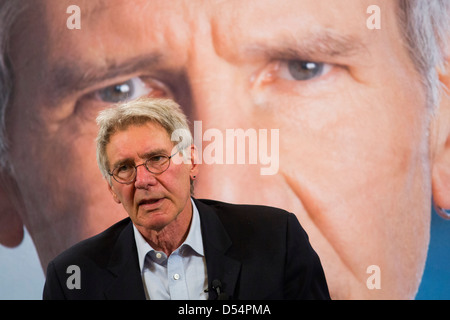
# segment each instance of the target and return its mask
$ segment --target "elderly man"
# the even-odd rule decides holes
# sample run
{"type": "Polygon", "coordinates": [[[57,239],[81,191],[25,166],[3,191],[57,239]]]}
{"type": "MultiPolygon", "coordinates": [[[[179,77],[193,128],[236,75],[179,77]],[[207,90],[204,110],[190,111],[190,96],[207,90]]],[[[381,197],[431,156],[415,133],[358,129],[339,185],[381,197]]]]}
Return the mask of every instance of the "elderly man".
{"type": "Polygon", "coordinates": [[[81,1],[63,0],[3,1],[0,32],[2,55],[0,110],[4,113],[1,143],[0,242],[9,246],[17,245],[22,238],[24,225],[29,231],[44,268],[56,254],[77,242],[99,232],[125,216],[111,200],[108,191],[97,187],[102,181],[94,160],[95,117],[98,111],[118,102],[143,96],[170,97],[181,104],[191,122],[202,120],[203,129],[224,132],[228,129],[279,129],[279,171],[273,175],[260,175],[260,165],[203,165],[196,181],[196,196],[231,202],[272,205],[297,214],[321,259],[333,299],[414,298],[420,283],[427,255],[432,197],[439,208],[450,209],[450,110],[449,98],[440,90],[450,87],[448,56],[449,0],[406,0],[390,1],[368,0],[296,0],[200,1],[135,0],[81,1]],[[66,24],[76,17],[67,8],[78,4],[81,29],[69,29],[66,24]],[[367,285],[370,276],[378,276],[382,285],[373,287],[367,285]],[[380,21],[379,29],[367,28],[372,18],[380,21]],[[381,272],[369,274],[373,267],[381,272]]]}
{"type": "Polygon", "coordinates": [[[122,205],[129,216],[97,236],[86,240],[64,252],[49,264],[44,292],[44,299],[137,299],[146,297],[150,299],[215,299],[219,298],[246,299],[329,299],[328,290],[319,258],[309,244],[307,236],[294,215],[275,208],[261,206],[235,205],[209,200],[198,200],[191,198],[191,182],[195,179],[199,169],[196,163],[195,150],[186,120],[177,104],[169,100],[140,99],[102,112],[98,118],[100,128],[97,140],[97,157],[99,166],[107,181],[108,189],[117,203],[122,205]],[[69,285],[67,269],[76,265],[82,282],[75,288],[69,285]],[[184,143],[175,145],[171,138],[175,130],[184,130],[184,143]],[[174,161],[182,156],[185,161],[174,161]]]}

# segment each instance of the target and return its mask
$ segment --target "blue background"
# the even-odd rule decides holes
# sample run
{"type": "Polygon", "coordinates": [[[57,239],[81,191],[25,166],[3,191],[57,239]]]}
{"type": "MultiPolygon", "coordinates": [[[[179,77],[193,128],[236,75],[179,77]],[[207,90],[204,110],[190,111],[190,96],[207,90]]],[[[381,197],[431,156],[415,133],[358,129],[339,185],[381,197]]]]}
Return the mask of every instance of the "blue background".
{"type": "Polygon", "coordinates": [[[450,222],[440,218],[433,210],[431,224],[431,232],[428,256],[422,281],[416,299],[420,300],[437,299],[441,299],[450,300],[450,222]]]}

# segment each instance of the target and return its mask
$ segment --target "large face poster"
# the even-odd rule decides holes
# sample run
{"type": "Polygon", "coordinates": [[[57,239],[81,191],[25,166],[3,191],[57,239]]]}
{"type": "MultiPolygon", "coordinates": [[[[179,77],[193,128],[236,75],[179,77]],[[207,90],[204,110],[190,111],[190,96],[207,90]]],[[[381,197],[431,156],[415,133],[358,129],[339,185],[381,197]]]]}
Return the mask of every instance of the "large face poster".
{"type": "Polygon", "coordinates": [[[127,216],[122,206],[114,201],[96,163],[95,139],[97,131],[95,119],[99,111],[120,102],[144,96],[175,99],[189,118],[195,143],[199,151],[200,167],[195,184],[195,196],[235,203],[262,204],[282,208],[296,215],[321,259],[332,299],[450,299],[450,222],[445,221],[450,204],[450,98],[443,93],[450,88],[448,1],[308,0],[183,1],[179,0],[88,0],[0,0],[1,171],[0,206],[0,299],[40,299],[46,265],[59,253],[78,242],[100,232],[127,216]]]}

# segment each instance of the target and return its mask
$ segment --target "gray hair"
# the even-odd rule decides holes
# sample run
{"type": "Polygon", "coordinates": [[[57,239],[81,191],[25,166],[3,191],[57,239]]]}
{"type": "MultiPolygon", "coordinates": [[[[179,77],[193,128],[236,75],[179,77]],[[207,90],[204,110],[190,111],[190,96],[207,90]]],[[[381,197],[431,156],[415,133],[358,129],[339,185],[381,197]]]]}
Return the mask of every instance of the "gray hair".
{"type": "MultiPolygon", "coordinates": [[[[141,125],[150,122],[154,122],[160,124],[167,132],[173,143],[177,142],[176,147],[183,155],[185,158],[191,154],[183,151],[193,143],[192,135],[189,129],[188,120],[178,104],[172,100],[166,99],[141,98],[134,100],[119,104],[111,108],[108,108],[100,112],[96,120],[99,128],[96,140],[96,152],[98,165],[103,176],[111,183],[111,177],[109,173],[109,161],[106,152],[106,148],[110,141],[111,136],[117,132],[125,130],[132,125],[141,125]]],[[[193,192],[192,180],[191,182],[191,195],[193,192]]]]}
{"type": "MultiPolygon", "coordinates": [[[[422,77],[422,81],[427,93],[427,105],[431,108],[438,105],[440,96],[443,91],[436,68],[444,69],[445,57],[449,55],[450,22],[450,0],[399,0],[399,21],[407,49],[417,70],[422,77]]],[[[13,74],[9,60],[9,44],[12,27],[25,5],[23,1],[15,0],[0,0],[0,168],[5,168],[9,165],[7,154],[8,142],[6,132],[6,125],[5,114],[11,98],[13,89],[13,74]]]]}
{"type": "Polygon", "coordinates": [[[399,5],[399,21],[409,54],[417,70],[422,77],[422,82],[426,89],[427,97],[427,105],[434,110],[440,101],[441,92],[446,94],[439,79],[438,70],[443,71],[446,66],[446,59],[450,54],[450,0],[400,0],[399,5]]]}
{"type": "Polygon", "coordinates": [[[25,10],[26,5],[23,1],[15,0],[0,0],[0,168],[7,168],[7,152],[8,144],[6,130],[6,111],[8,104],[9,104],[13,89],[13,71],[10,64],[9,57],[9,47],[12,28],[21,12],[25,10]]]}

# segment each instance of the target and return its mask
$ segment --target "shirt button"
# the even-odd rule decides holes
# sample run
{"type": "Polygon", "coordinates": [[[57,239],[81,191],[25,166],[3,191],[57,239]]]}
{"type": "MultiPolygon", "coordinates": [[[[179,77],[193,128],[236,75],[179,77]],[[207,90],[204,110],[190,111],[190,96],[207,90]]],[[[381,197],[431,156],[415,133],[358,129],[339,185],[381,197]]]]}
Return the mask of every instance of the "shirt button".
{"type": "Polygon", "coordinates": [[[156,254],[156,258],[159,259],[162,257],[162,254],[158,252],[156,254]]]}
{"type": "Polygon", "coordinates": [[[176,273],[176,274],[173,275],[173,279],[176,280],[178,280],[180,277],[180,275],[176,273]]]}

